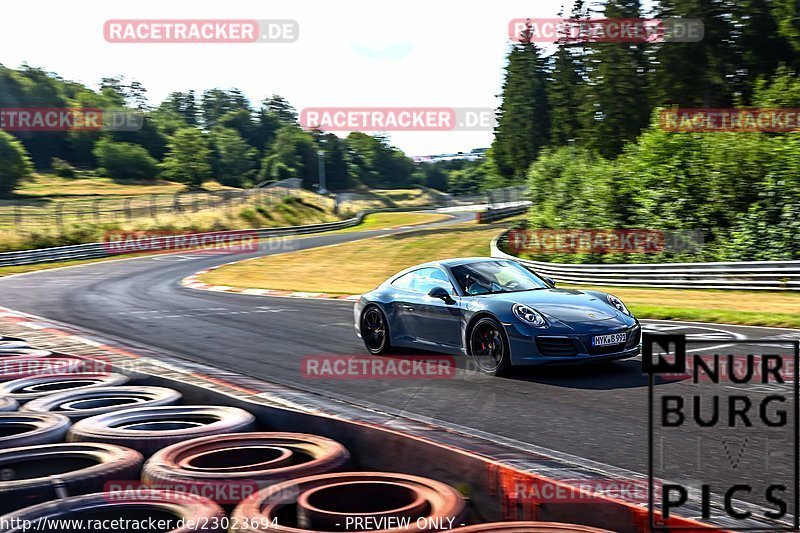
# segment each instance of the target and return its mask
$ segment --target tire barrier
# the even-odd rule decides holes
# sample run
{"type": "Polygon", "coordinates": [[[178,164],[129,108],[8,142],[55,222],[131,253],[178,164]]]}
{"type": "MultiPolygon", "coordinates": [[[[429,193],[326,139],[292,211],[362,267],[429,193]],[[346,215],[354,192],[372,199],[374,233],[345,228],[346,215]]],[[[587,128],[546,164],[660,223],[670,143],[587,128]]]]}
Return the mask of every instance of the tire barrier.
{"type": "Polygon", "coordinates": [[[259,433],[242,433],[203,437],[175,444],[156,452],[144,465],[142,479],[145,484],[154,488],[173,490],[178,487],[196,494],[206,495],[221,504],[235,504],[254,492],[274,484],[296,478],[337,471],[349,462],[350,454],[340,443],[326,438],[308,434],[263,432],[259,433]]]}
{"type": "Polygon", "coordinates": [[[64,415],[49,413],[0,413],[0,449],[12,448],[61,442],[66,434],[70,424],[69,419],[64,415]]]}
{"type": "Polygon", "coordinates": [[[435,480],[405,474],[376,472],[346,472],[310,476],[274,485],[248,497],[235,509],[231,517],[231,532],[260,531],[259,524],[269,523],[272,530],[297,533],[307,533],[311,531],[337,531],[374,529],[378,530],[431,531],[446,529],[449,524],[460,524],[465,515],[465,500],[455,488],[435,480]],[[393,525],[388,528],[381,525],[393,525]]]}
{"type": "MultiPolygon", "coordinates": [[[[566,506],[534,515],[518,501],[510,507],[508,483],[557,480],[512,468],[490,470],[484,483],[486,460],[443,447],[434,453],[436,477],[455,484],[464,482],[472,495],[468,517],[463,496],[452,486],[433,479],[400,473],[349,471],[350,453],[339,443],[320,436],[298,433],[255,432],[255,416],[236,407],[152,405],[160,401],[178,402],[181,393],[165,387],[104,385],[105,381],[127,381],[124,375],[83,372],[0,382],[0,411],[19,407],[14,395],[38,394],[16,413],[0,412],[0,531],[22,532],[22,524],[48,518],[139,520],[171,518],[204,523],[203,531],[253,532],[268,529],[291,533],[346,531],[411,532],[452,530],[463,533],[502,531],[513,533],[610,533],[603,529],[558,522],[502,522],[472,525],[477,519],[586,521],[624,533],[647,532],[647,509],[608,497],[600,511],[566,506]],[[68,444],[37,444],[37,439],[58,440],[66,428],[68,444]],[[439,461],[452,458],[445,452],[452,452],[453,465],[445,466],[439,461]],[[96,378],[92,383],[74,383],[89,376],[96,378]],[[223,512],[233,507],[230,520],[223,512]]],[[[374,469],[402,469],[419,457],[412,438],[400,433],[385,441],[382,436],[366,443],[358,439],[366,433],[347,433],[350,420],[336,420],[337,426],[326,426],[327,418],[291,420],[289,408],[276,418],[274,408],[244,401],[260,416],[269,417],[270,423],[336,435],[356,450],[355,467],[374,469]],[[391,456],[398,446],[410,448],[400,451],[401,461],[391,456]]],[[[156,383],[170,383],[192,398],[224,397],[201,378],[184,380],[152,375],[156,383]]],[[[670,516],[669,525],[695,531],[713,528],[690,519],[670,516]]],[[[422,473],[431,468],[429,456],[412,467],[422,473]]],[[[27,357],[16,353],[11,358],[0,352],[0,364],[27,357]]],[[[74,533],[87,529],[77,524],[75,529],[58,529],[63,533],[74,533]]],[[[44,359],[57,355],[42,349],[44,359]]],[[[187,533],[189,529],[157,529],[187,533]]],[[[89,364],[93,359],[75,357],[89,364]]]]}
{"type": "MultiPolygon", "coordinates": [[[[75,520],[78,524],[87,519],[107,519],[133,521],[130,523],[139,523],[150,518],[157,522],[163,520],[176,527],[180,522],[183,526],[170,529],[156,529],[161,533],[188,533],[194,531],[202,531],[212,533],[224,533],[225,516],[221,508],[209,500],[192,495],[171,493],[164,491],[149,491],[129,498],[112,493],[99,493],[70,497],[51,502],[34,505],[0,517],[0,524],[8,528],[0,529],[1,533],[26,533],[21,524],[46,524],[58,520],[75,520]]],[[[150,528],[143,528],[139,531],[157,531],[150,528]]],[[[137,531],[137,529],[125,529],[125,531],[137,531]]]]}
{"type": "Polygon", "coordinates": [[[128,382],[128,378],[122,374],[110,373],[65,373],[63,374],[54,374],[43,376],[33,376],[0,383],[0,396],[5,396],[13,398],[22,403],[57,392],[71,390],[108,386],[122,385],[128,382]]]}
{"type": "Polygon", "coordinates": [[[140,453],[125,447],[100,443],[78,443],[74,444],[49,444],[0,450],[0,495],[0,512],[8,512],[54,499],[66,493],[70,495],[85,494],[103,491],[105,483],[114,480],[136,480],[144,459],[140,453]]]}
{"type": "Polygon", "coordinates": [[[161,387],[137,386],[116,386],[114,387],[96,387],[74,390],[51,394],[29,401],[21,410],[27,412],[49,412],[62,414],[70,418],[73,422],[101,414],[129,409],[178,404],[182,397],[180,393],[172,389],[161,387]]]}
{"type": "Polygon", "coordinates": [[[12,358],[5,360],[0,356],[0,382],[4,382],[27,377],[31,377],[52,374],[68,374],[85,372],[87,369],[87,361],[81,359],[64,357],[28,357],[12,358]]]}
{"type": "Polygon", "coordinates": [[[16,411],[19,407],[19,403],[15,399],[6,397],[0,397],[0,412],[11,412],[16,411]]]}
{"type": "Polygon", "coordinates": [[[90,417],[78,422],[70,429],[67,440],[71,442],[87,441],[111,443],[130,447],[148,456],[169,445],[203,436],[252,431],[255,427],[255,417],[247,411],[233,407],[207,406],[193,405],[195,406],[164,406],[127,409],[90,417]]]}
{"type": "Polygon", "coordinates": [[[505,522],[489,523],[452,529],[452,533],[471,533],[498,532],[502,531],[508,533],[613,533],[608,530],[579,525],[562,523],[544,522],[505,522]]]}

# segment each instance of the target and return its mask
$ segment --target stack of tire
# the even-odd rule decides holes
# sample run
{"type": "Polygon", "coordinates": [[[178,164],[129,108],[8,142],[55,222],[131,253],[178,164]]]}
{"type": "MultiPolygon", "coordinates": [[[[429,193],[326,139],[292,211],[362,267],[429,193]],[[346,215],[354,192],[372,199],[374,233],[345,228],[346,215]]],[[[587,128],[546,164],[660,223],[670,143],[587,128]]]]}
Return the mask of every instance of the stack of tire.
{"type": "Polygon", "coordinates": [[[247,532],[269,529],[288,532],[389,530],[422,532],[449,529],[467,533],[485,531],[564,533],[571,531],[600,532],[596,529],[561,524],[516,522],[463,526],[470,520],[464,498],[455,488],[435,480],[401,473],[354,471],[349,452],[338,442],[317,435],[258,431],[255,417],[240,407],[181,404],[181,393],[168,388],[137,385],[121,374],[86,372],[85,360],[28,347],[21,339],[0,338],[0,361],[16,361],[9,372],[0,371],[0,499],[0,531],[22,533],[27,524],[58,520],[118,520],[116,529],[125,529],[123,520],[137,520],[136,531],[162,531],[247,532]],[[19,375],[24,366],[48,370],[37,375],[19,375]],[[153,529],[142,528],[142,519],[159,525],[153,529]],[[48,358],[52,363],[42,366],[31,361],[48,358]]]}

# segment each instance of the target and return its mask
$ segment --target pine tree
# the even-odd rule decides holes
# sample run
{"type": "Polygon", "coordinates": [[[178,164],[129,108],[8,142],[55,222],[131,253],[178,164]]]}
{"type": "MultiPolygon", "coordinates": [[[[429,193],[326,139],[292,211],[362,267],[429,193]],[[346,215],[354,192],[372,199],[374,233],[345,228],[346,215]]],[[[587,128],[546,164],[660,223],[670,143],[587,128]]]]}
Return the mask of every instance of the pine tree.
{"type": "MultiPolygon", "coordinates": [[[[650,118],[646,88],[646,62],[643,49],[645,44],[637,42],[600,42],[592,45],[586,61],[587,78],[586,89],[583,99],[582,119],[586,132],[582,143],[607,157],[614,157],[620,153],[625,143],[634,140],[646,126],[650,118]]],[[[611,0],[606,4],[603,16],[608,19],[624,19],[641,18],[640,0],[611,0]]]]}
{"type": "Polygon", "coordinates": [[[497,123],[493,145],[494,160],[499,173],[509,182],[523,182],[529,166],[536,158],[542,147],[546,146],[550,138],[550,119],[547,89],[547,73],[545,64],[536,45],[531,42],[533,34],[530,22],[520,36],[520,42],[513,44],[509,55],[502,95],[503,101],[497,113],[497,123]]]}

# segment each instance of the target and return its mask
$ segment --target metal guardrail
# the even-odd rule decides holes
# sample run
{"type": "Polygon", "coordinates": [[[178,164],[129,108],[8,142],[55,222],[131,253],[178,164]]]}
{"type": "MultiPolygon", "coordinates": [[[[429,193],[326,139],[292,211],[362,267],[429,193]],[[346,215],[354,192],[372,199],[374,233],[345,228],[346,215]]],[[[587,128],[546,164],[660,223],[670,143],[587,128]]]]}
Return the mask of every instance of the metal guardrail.
{"type": "MultiPolygon", "coordinates": [[[[4,252],[0,253],[0,267],[42,263],[110,257],[119,254],[108,251],[106,243],[100,242],[38,249],[4,252]]],[[[201,240],[205,236],[221,236],[254,230],[259,238],[264,238],[315,233],[347,228],[360,224],[364,217],[373,213],[399,211],[411,211],[429,209],[439,205],[428,205],[428,206],[371,209],[362,210],[354,217],[336,222],[272,228],[229,230],[199,233],[192,234],[201,240]]],[[[456,202],[463,203],[474,198],[478,202],[489,202],[490,207],[493,200],[502,198],[514,201],[522,194],[517,186],[485,192],[485,194],[467,198],[463,197],[447,197],[443,203],[450,205],[456,202]]],[[[143,245],[149,243],[148,238],[137,241],[143,245]]]]}
{"type": "MultiPolygon", "coordinates": [[[[0,266],[15,266],[29,264],[110,257],[118,254],[109,251],[106,243],[101,242],[39,249],[8,252],[0,253],[0,266]]],[[[365,210],[350,219],[328,223],[249,230],[231,230],[197,233],[193,234],[200,240],[205,236],[211,236],[218,237],[240,233],[244,231],[254,231],[259,238],[306,234],[342,229],[358,225],[366,215],[377,212],[392,211],[397,209],[379,209],[377,210],[365,210]]],[[[141,243],[146,244],[151,240],[142,238],[141,243]]]]}
{"type": "Polygon", "coordinates": [[[667,288],[684,289],[800,290],[800,261],[765,261],[641,264],[575,264],[553,263],[521,259],[502,251],[499,245],[508,232],[504,232],[491,241],[491,256],[513,259],[558,282],[572,284],[667,288]]]}

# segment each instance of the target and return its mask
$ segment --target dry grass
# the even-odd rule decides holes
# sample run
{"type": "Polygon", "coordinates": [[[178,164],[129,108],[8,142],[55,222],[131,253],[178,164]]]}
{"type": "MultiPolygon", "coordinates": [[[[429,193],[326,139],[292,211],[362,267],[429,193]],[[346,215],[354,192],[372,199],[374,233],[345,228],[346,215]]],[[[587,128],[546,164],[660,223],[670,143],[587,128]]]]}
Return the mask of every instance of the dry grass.
{"type": "Polygon", "coordinates": [[[363,240],[355,242],[245,261],[217,269],[203,276],[202,281],[212,284],[299,291],[322,292],[336,294],[358,294],[372,289],[389,276],[400,270],[421,262],[458,256],[489,255],[489,241],[505,228],[498,226],[481,226],[471,223],[426,230],[414,230],[395,235],[363,240]]]}
{"type": "MultiPolygon", "coordinates": [[[[402,269],[425,261],[460,256],[489,255],[489,241],[502,230],[500,226],[478,226],[473,223],[432,229],[411,231],[396,235],[364,240],[357,242],[245,261],[215,270],[203,276],[203,281],[211,284],[336,294],[358,294],[372,289],[389,276],[402,269]]],[[[800,328],[800,293],[783,292],[690,290],[573,286],[613,293],[622,299],[639,318],[688,320],[693,321],[800,328]]]]}

